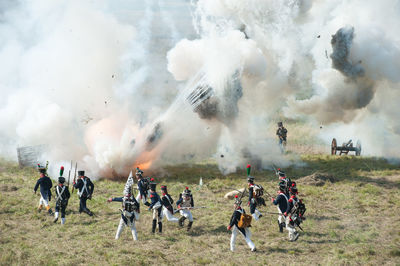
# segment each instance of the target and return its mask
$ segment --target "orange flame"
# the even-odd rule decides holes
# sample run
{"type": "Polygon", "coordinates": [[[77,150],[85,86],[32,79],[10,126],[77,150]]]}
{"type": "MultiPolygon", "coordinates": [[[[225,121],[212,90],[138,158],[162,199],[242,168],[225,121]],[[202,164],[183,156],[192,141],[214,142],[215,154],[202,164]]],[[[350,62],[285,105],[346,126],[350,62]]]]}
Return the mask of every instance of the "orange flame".
{"type": "Polygon", "coordinates": [[[142,170],[146,170],[149,169],[152,163],[152,161],[146,161],[148,162],[138,163],[137,165],[137,162],[134,166],[135,168],[137,167],[142,170]]]}

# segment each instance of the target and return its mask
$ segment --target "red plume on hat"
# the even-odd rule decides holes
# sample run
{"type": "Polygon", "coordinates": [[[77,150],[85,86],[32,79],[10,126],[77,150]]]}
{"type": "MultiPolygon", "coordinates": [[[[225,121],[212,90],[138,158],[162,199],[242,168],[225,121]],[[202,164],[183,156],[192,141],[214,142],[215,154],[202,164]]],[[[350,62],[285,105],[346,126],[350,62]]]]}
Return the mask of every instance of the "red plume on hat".
{"type": "Polygon", "coordinates": [[[60,176],[59,174],[60,177],[63,176],[64,170],[64,166],[61,166],[60,171],[60,176]]]}
{"type": "Polygon", "coordinates": [[[247,166],[247,175],[250,176],[251,166],[249,163],[247,166]]]}

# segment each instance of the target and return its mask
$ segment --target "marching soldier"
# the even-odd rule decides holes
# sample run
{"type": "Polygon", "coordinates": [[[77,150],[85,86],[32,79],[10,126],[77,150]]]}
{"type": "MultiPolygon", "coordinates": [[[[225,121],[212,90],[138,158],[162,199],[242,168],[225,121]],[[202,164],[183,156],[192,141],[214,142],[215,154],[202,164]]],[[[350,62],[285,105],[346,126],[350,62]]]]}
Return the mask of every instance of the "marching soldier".
{"type": "Polygon", "coordinates": [[[179,199],[176,203],[179,210],[181,216],[182,216],[179,220],[179,224],[182,228],[184,226],[184,222],[187,218],[189,221],[187,229],[188,232],[191,228],[193,223],[193,217],[191,213],[190,209],[194,207],[194,201],[191,192],[187,186],[184,191],[180,194],[180,198],[179,199]]]}
{"type": "Polygon", "coordinates": [[[285,147],[286,147],[287,135],[288,130],[284,127],[282,122],[278,122],[278,128],[276,134],[279,138],[279,145],[282,153],[284,153],[285,147]]]}
{"type": "Polygon", "coordinates": [[[249,229],[251,220],[251,215],[250,218],[250,222],[245,223],[241,222],[241,215],[245,215],[245,211],[241,208],[241,202],[237,195],[235,197],[234,210],[228,228],[227,226],[227,230],[231,230],[232,228],[232,233],[230,243],[230,248],[232,252],[235,250],[235,242],[238,232],[240,232],[243,236],[244,237],[246,242],[250,248],[252,252],[256,251],[256,248],[254,244],[251,240],[251,233],[249,229]]]}
{"type": "Polygon", "coordinates": [[[255,185],[254,182],[254,177],[250,176],[249,175],[247,181],[248,179],[249,195],[248,205],[250,208],[250,212],[253,217],[256,221],[263,216],[262,215],[258,209],[256,208],[258,205],[262,205],[266,206],[264,199],[261,197],[263,193],[263,188],[259,185],[255,185]]]}
{"type": "Polygon", "coordinates": [[[138,240],[137,235],[137,231],[135,225],[135,221],[137,221],[139,216],[140,210],[139,204],[136,200],[131,193],[130,189],[124,197],[109,198],[107,201],[110,203],[111,201],[122,202],[121,218],[120,221],[116,234],[115,239],[119,239],[120,236],[125,226],[130,226],[133,239],[133,240],[137,241],[138,240]]]}
{"type": "Polygon", "coordinates": [[[68,201],[70,197],[69,187],[64,185],[65,181],[64,177],[60,176],[58,180],[60,182],[59,183],[56,187],[55,185],[56,201],[55,214],[54,223],[56,223],[58,219],[59,215],[59,212],[61,212],[61,224],[65,224],[66,219],[65,218],[66,208],[68,204],[68,201]]]}
{"type": "Polygon", "coordinates": [[[94,187],[94,185],[89,178],[85,176],[85,171],[78,171],[78,177],[79,177],[78,181],[73,184],[76,189],[78,189],[78,193],[80,200],[80,202],[79,213],[84,212],[88,214],[89,216],[93,216],[93,213],[88,209],[86,205],[87,199],[91,199],[93,193],[94,187]]]}
{"type": "Polygon", "coordinates": [[[152,229],[152,233],[155,233],[155,230],[158,222],[159,233],[162,233],[162,207],[161,200],[159,196],[156,191],[156,183],[153,178],[151,178],[150,183],[150,198],[151,202],[149,206],[148,211],[153,210],[153,218],[152,229]]]}
{"type": "Polygon", "coordinates": [[[40,174],[40,178],[38,179],[36,184],[34,188],[34,192],[36,195],[36,191],[40,185],[40,191],[41,197],[39,203],[38,211],[41,211],[43,204],[50,215],[52,215],[53,214],[51,209],[49,205],[49,201],[51,200],[51,194],[52,182],[50,178],[46,175],[46,168],[44,168],[40,167],[38,170],[40,174]]]}
{"type": "Polygon", "coordinates": [[[168,221],[177,222],[180,220],[172,215],[175,213],[172,205],[174,202],[172,198],[168,193],[167,188],[168,187],[164,185],[162,186],[161,187],[162,195],[161,201],[163,206],[162,208],[163,216],[167,216],[166,217],[168,221]]]}
{"type": "Polygon", "coordinates": [[[288,195],[285,194],[286,188],[286,182],[282,180],[281,180],[279,184],[279,189],[277,199],[271,198],[271,202],[275,205],[279,205],[277,206],[278,212],[281,214],[278,216],[278,220],[279,230],[282,234],[283,233],[283,229],[285,226],[286,222],[284,214],[285,213],[289,212],[288,195]]]}

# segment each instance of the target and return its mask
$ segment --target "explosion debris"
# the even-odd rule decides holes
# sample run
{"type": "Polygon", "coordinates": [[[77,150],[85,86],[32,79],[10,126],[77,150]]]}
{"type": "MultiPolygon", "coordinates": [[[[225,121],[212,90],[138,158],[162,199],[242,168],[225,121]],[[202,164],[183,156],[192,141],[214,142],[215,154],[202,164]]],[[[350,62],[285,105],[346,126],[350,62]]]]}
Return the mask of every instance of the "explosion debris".
{"type": "Polygon", "coordinates": [[[154,127],[151,134],[147,137],[146,148],[147,151],[149,151],[153,149],[157,144],[163,135],[162,125],[159,121],[154,127]]]}

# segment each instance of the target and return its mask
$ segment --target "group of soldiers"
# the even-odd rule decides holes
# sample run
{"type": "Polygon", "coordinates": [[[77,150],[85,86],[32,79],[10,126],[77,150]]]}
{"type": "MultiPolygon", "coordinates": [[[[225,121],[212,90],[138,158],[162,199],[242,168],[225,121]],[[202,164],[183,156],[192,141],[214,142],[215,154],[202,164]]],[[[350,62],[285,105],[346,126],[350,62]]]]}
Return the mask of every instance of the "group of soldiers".
{"type": "MultiPolygon", "coordinates": [[[[279,178],[278,190],[276,198],[267,193],[270,197],[272,204],[276,205],[278,210],[278,222],[279,230],[282,234],[285,227],[288,231],[289,241],[297,241],[299,234],[296,229],[297,226],[301,229],[300,225],[305,219],[304,214],[306,210],[305,205],[298,197],[298,192],[296,183],[286,176],[285,172],[279,169],[275,172],[279,178]]],[[[232,231],[231,241],[230,243],[231,251],[235,251],[235,241],[238,233],[240,232],[244,237],[246,242],[252,251],[257,250],[254,244],[251,240],[251,233],[249,228],[251,225],[251,219],[257,221],[263,216],[257,207],[262,206],[266,206],[265,199],[263,198],[264,190],[262,186],[254,183],[254,177],[250,176],[250,172],[251,166],[248,164],[247,169],[248,179],[247,177],[249,191],[248,204],[251,216],[245,214],[245,210],[241,207],[243,194],[246,190],[242,193],[242,197],[235,196],[234,209],[229,225],[227,229],[232,231]]]]}
{"type": "MultiPolygon", "coordinates": [[[[34,188],[35,195],[40,186],[40,199],[38,209],[39,212],[45,207],[49,214],[53,216],[53,212],[48,202],[51,201],[53,184],[51,179],[47,175],[47,169],[44,167],[39,167],[38,169],[40,176],[34,188]]],[[[61,224],[65,224],[66,220],[65,215],[68,204],[71,194],[69,190],[69,187],[65,185],[66,180],[62,175],[58,179],[58,184],[54,187],[55,195],[55,203],[56,203],[54,215],[54,222],[55,224],[58,220],[61,211],[61,224]]],[[[79,213],[83,212],[93,217],[93,214],[87,207],[86,203],[88,199],[91,199],[94,189],[94,185],[88,177],[86,176],[84,171],[78,171],[78,180],[73,182],[73,186],[72,191],[77,188],[80,202],[79,213]]]]}
{"type": "MultiPolygon", "coordinates": [[[[143,177],[143,171],[137,167],[136,172],[137,187],[133,188],[134,180],[131,172],[124,189],[122,197],[109,198],[107,202],[122,202],[121,215],[115,238],[119,239],[123,230],[127,226],[131,229],[133,240],[138,240],[135,222],[139,221],[141,202],[152,214],[152,233],[155,233],[158,224],[158,232],[162,233],[163,226],[162,222],[164,215],[170,222],[176,222],[183,228],[185,220],[188,220],[187,231],[191,230],[193,223],[193,216],[190,210],[195,208],[193,196],[188,187],[184,189],[174,207],[174,200],[168,192],[166,184],[161,186],[161,197],[156,190],[157,184],[153,178],[143,177]],[[134,197],[133,189],[138,191],[137,196],[134,197]],[[179,211],[180,219],[174,216],[179,211]]],[[[264,190],[262,186],[254,183],[254,177],[250,176],[251,165],[247,165],[248,196],[248,204],[251,215],[247,215],[241,205],[246,190],[244,190],[240,198],[236,195],[234,203],[234,210],[227,229],[232,231],[230,246],[231,251],[235,251],[235,241],[238,234],[242,234],[251,251],[256,251],[256,247],[251,240],[251,219],[257,221],[263,216],[257,207],[266,206],[264,198],[264,190]]],[[[281,233],[284,227],[289,231],[289,241],[297,241],[299,234],[296,229],[304,219],[305,206],[299,198],[296,183],[288,178],[282,170],[278,169],[276,172],[279,177],[279,190],[275,198],[269,194],[271,201],[278,209],[278,225],[281,233]]],[[[80,201],[79,213],[84,212],[93,217],[92,213],[86,206],[87,199],[91,199],[94,189],[94,185],[89,178],[85,176],[85,171],[78,171],[78,180],[73,182],[72,190],[77,189],[80,201]]],[[[65,183],[65,178],[61,176],[58,179],[58,185],[54,187],[56,204],[53,222],[57,222],[61,211],[61,224],[65,224],[65,213],[71,193],[65,183]]],[[[40,176],[34,188],[35,194],[39,186],[41,196],[38,209],[41,210],[44,206],[50,215],[54,215],[48,203],[51,199],[52,180],[46,175],[46,168],[41,167],[39,170],[40,176]]]]}
{"type": "Polygon", "coordinates": [[[158,224],[158,232],[162,233],[163,226],[162,222],[164,215],[168,221],[177,222],[183,228],[185,220],[188,219],[187,232],[191,229],[193,222],[193,216],[190,210],[194,208],[194,203],[193,196],[190,189],[187,186],[179,196],[179,198],[176,204],[176,209],[173,208],[174,200],[168,192],[166,184],[161,186],[162,197],[157,193],[156,188],[157,183],[155,182],[154,178],[147,178],[143,177],[143,171],[137,168],[136,172],[137,186],[136,190],[138,191],[136,198],[133,195],[133,180],[132,175],[129,176],[123,192],[124,196],[120,197],[110,198],[106,201],[111,202],[115,201],[122,202],[121,217],[115,238],[117,240],[120,236],[124,227],[129,225],[134,240],[137,241],[137,234],[135,222],[139,221],[140,213],[140,203],[146,206],[148,210],[152,212],[152,228],[151,232],[155,233],[158,224]],[[175,212],[179,212],[181,216],[179,219],[174,216],[175,212]]]}

